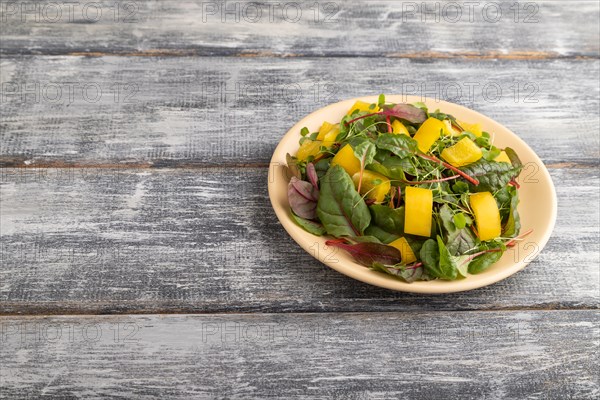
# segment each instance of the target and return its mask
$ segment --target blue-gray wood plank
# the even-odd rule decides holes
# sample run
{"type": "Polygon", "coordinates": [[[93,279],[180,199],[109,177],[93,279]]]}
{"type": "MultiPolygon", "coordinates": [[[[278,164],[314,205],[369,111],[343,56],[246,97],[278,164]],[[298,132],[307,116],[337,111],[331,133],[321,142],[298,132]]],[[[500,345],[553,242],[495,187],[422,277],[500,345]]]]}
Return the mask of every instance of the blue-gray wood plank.
{"type": "Polygon", "coordinates": [[[79,1],[74,6],[48,0],[0,3],[0,219],[0,366],[0,398],[95,398],[103,396],[139,398],[459,398],[598,398],[598,380],[599,214],[599,4],[597,0],[477,3],[471,20],[467,2],[346,1],[319,3],[315,21],[315,2],[287,3],[287,15],[271,3],[253,3],[264,10],[259,21],[247,2],[233,3],[241,21],[221,20],[222,2],[182,1],[79,1]],[[500,283],[471,292],[442,296],[422,296],[397,293],[355,282],[316,262],[286,235],[270,209],[265,187],[269,157],[280,137],[302,116],[335,100],[383,92],[437,96],[469,106],[501,122],[525,139],[547,164],[557,188],[559,213],[556,229],[544,252],[524,271],[500,283]],[[295,4],[303,11],[300,20],[292,22],[295,4]]]}

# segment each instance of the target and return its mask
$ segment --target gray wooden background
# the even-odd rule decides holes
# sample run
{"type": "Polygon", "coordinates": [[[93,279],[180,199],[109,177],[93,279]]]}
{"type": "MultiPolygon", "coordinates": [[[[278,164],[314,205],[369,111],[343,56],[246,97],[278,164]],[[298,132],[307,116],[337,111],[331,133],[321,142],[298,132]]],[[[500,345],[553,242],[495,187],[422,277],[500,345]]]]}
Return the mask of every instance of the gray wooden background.
{"type": "Polygon", "coordinates": [[[337,398],[342,399],[449,398],[598,398],[598,379],[599,312],[599,9],[597,0],[473,3],[365,1],[303,2],[81,1],[77,3],[20,1],[0,3],[1,165],[0,373],[2,398],[337,398]],[[525,270],[500,283],[471,292],[432,296],[397,293],[350,280],[319,263],[290,240],[272,212],[266,189],[268,162],[279,139],[300,117],[333,101],[384,92],[438,97],[474,108],[514,130],[540,155],[552,175],[558,195],[558,222],[548,246],[525,270]]]}

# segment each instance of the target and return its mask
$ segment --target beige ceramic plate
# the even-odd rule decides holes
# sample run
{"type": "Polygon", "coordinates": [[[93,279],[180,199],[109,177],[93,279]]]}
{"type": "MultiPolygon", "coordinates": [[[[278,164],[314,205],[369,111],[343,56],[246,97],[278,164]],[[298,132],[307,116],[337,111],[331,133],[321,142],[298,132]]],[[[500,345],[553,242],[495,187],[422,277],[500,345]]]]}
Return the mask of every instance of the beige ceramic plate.
{"type": "Polygon", "coordinates": [[[521,270],[538,255],[549,239],[555,223],[557,206],[556,195],[550,175],[540,159],[526,143],[504,126],[477,112],[456,104],[410,96],[386,96],[386,101],[395,103],[424,101],[430,110],[438,109],[468,123],[481,123],[483,129],[493,135],[495,145],[502,148],[509,146],[517,152],[525,167],[519,178],[520,188],[520,204],[518,208],[523,232],[533,228],[533,232],[517,245],[507,251],[497,263],[484,272],[461,280],[451,281],[440,280],[406,283],[385,274],[372,271],[358,264],[343,250],[325,246],[326,237],[317,237],[305,231],[291,219],[287,195],[288,176],[286,171],[286,152],[295,155],[299,147],[300,129],[306,126],[312,132],[317,131],[323,121],[338,122],[357,99],[370,103],[377,102],[377,96],[352,99],[333,104],[312,113],[300,121],[288,131],[275,150],[271,162],[268,185],[271,202],[278,218],[285,229],[297,243],[314,257],[337,271],[355,279],[377,286],[400,291],[422,293],[447,293],[475,289],[497,282],[510,276],[521,270]]]}

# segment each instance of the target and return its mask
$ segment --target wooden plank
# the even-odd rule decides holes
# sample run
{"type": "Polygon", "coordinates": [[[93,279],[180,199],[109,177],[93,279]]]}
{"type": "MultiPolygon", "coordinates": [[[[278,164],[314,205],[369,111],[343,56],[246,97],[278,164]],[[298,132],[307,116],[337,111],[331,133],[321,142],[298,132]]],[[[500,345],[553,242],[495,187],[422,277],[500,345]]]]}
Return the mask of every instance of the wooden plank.
{"type": "Polygon", "coordinates": [[[450,57],[548,58],[570,56],[598,57],[598,2],[594,0],[517,2],[511,0],[496,2],[397,2],[393,1],[277,2],[168,1],[88,0],[74,2],[30,1],[4,2],[2,6],[2,40],[0,51],[4,54],[71,54],[179,55],[327,56],[450,57]]]}
{"type": "Polygon", "coordinates": [[[281,227],[272,211],[266,190],[267,170],[254,168],[142,169],[2,169],[1,207],[2,261],[0,285],[1,312],[5,314],[225,312],[391,311],[499,309],[514,308],[597,308],[599,286],[599,209],[591,206],[600,202],[598,189],[599,177],[596,168],[550,170],[558,191],[558,221],[552,238],[540,256],[522,272],[500,283],[476,291],[440,296],[423,296],[398,293],[354,281],[322,265],[299,247],[281,227]]]}
{"type": "Polygon", "coordinates": [[[194,398],[255,398],[376,399],[399,398],[432,399],[463,398],[566,398],[591,399],[599,396],[597,360],[598,342],[598,313],[594,311],[523,311],[519,312],[473,312],[239,315],[120,316],[29,318],[1,318],[3,345],[1,349],[3,397],[104,397],[165,399],[194,398]]]}
{"type": "Polygon", "coordinates": [[[504,124],[525,139],[546,163],[573,163],[598,165],[598,125],[597,112],[599,105],[599,60],[516,61],[512,60],[437,60],[423,61],[388,59],[304,59],[242,58],[36,57],[3,58],[1,70],[2,100],[0,160],[6,165],[21,165],[34,163],[103,164],[141,163],[157,166],[172,166],[189,163],[266,163],[282,135],[301,118],[312,111],[342,99],[380,93],[402,93],[441,98],[463,104],[483,113],[504,124]]]}

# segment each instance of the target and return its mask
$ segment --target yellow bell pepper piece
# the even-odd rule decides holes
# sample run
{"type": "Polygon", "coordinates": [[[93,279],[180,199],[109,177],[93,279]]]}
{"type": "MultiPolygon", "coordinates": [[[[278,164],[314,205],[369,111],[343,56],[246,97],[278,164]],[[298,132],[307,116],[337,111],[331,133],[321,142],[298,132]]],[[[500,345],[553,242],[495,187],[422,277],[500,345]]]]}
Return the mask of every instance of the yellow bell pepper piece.
{"type": "Polygon", "coordinates": [[[324,145],[322,141],[313,141],[308,139],[303,142],[298,151],[296,156],[299,161],[307,160],[309,156],[315,157],[320,154],[320,147],[324,145]]]}
{"type": "Polygon", "coordinates": [[[475,221],[478,233],[479,239],[483,241],[490,240],[499,237],[501,234],[501,219],[496,201],[490,192],[481,192],[470,195],[470,206],[475,216],[475,221]]]}
{"type": "Polygon", "coordinates": [[[472,133],[477,137],[481,137],[482,135],[482,131],[481,124],[478,123],[474,124],[470,124],[465,122],[459,121],[458,122],[459,124],[463,129],[472,133]]]}
{"type": "MultiPolygon", "coordinates": [[[[390,180],[386,177],[373,171],[364,170],[362,174],[362,181],[360,187],[360,195],[366,195],[366,197],[375,201],[375,203],[382,203],[384,200],[387,193],[389,193],[391,187],[390,180]]],[[[355,186],[358,190],[358,186],[361,175],[360,171],[355,173],[352,177],[355,186]]]]}
{"type": "Polygon", "coordinates": [[[392,122],[392,133],[397,134],[402,134],[410,136],[408,129],[406,128],[404,124],[397,120],[396,120],[392,122]]]}
{"type": "Polygon", "coordinates": [[[336,165],[340,165],[350,176],[353,176],[356,172],[360,171],[361,167],[359,159],[355,157],[353,149],[349,144],[344,145],[333,158],[330,165],[332,167],[336,165]]]}
{"type": "Polygon", "coordinates": [[[453,126],[451,121],[449,120],[444,120],[443,122],[445,126],[444,132],[444,135],[451,136],[455,136],[460,135],[461,132],[460,132],[453,126]]]}
{"type": "Polygon", "coordinates": [[[355,103],[350,109],[347,114],[347,115],[351,115],[355,110],[374,113],[379,111],[379,107],[377,105],[372,109],[370,108],[370,104],[362,101],[356,101],[355,103]]]}
{"type": "Polygon", "coordinates": [[[425,121],[417,131],[413,138],[417,141],[419,150],[425,153],[429,151],[429,150],[436,140],[438,140],[442,131],[446,128],[443,122],[435,118],[431,117],[425,121]]]}
{"type": "Polygon", "coordinates": [[[401,237],[402,238],[397,239],[387,245],[394,247],[400,251],[401,255],[401,259],[403,263],[408,264],[415,262],[417,259],[409,244],[405,238],[401,237]]]}
{"type": "Polygon", "coordinates": [[[325,135],[331,131],[335,126],[335,124],[332,124],[326,121],[325,120],[319,130],[319,131],[318,135],[316,139],[319,140],[324,140],[325,135]]]}
{"type": "Polygon", "coordinates": [[[339,125],[335,125],[330,131],[323,136],[323,145],[327,147],[330,147],[335,141],[337,137],[337,136],[340,132],[339,125]]]}
{"type": "Polygon", "coordinates": [[[494,161],[499,162],[503,162],[507,163],[512,164],[510,159],[504,150],[502,150],[500,154],[494,159],[494,161]]]}
{"type": "Polygon", "coordinates": [[[405,233],[428,237],[431,235],[433,199],[433,193],[430,189],[411,187],[406,187],[405,192],[405,225],[404,227],[405,233]]]}
{"type": "Polygon", "coordinates": [[[450,164],[456,167],[461,167],[472,163],[478,160],[482,157],[482,150],[472,140],[467,137],[465,137],[453,145],[444,149],[441,153],[441,157],[450,164]]]}

